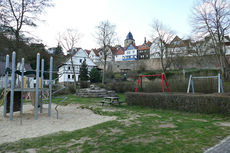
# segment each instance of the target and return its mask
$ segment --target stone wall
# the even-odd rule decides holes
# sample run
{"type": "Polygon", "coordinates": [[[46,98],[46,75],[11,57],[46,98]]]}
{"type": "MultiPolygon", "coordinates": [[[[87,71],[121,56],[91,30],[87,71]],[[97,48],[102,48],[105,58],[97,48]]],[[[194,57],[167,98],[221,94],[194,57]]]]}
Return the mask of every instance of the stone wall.
{"type": "MultiPolygon", "coordinates": [[[[157,59],[142,60],[132,61],[125,61],[111,62],[107,62],[107,70],[109,71],[116,72],[120,72],[126,70],[160,70],[161,68],[161,62],[159,58],[157,59]]],[[[190,68],[205,69],[218,69],[219,67],[218,63],[215,57],[216,56],[204,56],[202,57],[186,57],[182,58],[174,59],[174,61],[170,68],[173,69],[186,69],[190,68]]],[[[103,65],[100,63],[96,63],[99,67],[103,69],[103,65]]]]}

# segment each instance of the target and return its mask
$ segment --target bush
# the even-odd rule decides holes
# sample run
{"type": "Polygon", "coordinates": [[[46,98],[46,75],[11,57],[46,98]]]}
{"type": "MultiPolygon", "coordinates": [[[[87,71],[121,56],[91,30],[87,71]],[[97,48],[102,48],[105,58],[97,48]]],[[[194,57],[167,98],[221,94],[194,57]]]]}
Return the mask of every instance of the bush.
{"type": "Polygon", "coordinates": [[[113,90],[118,93],[131,92],[135,91],[135,84],[132,82],[113,82],[111,83],[107,83],[105,86],[106,89],[109,90],[113,90]]]}
{"type": "Polygon", "coordinates": [[[80,84],[80,88],[89,88],[90,84],[88,81],[81,81],[80,84]]]}
{"type": "Polygon", "coordinates": [[[215,113],[226,114],[230,114],[230,97],[227,95],[214,94],[210,95],[204,94],[192,94],[172,93],[126,93],[126,102],[130,105],[148,106],[148,107],[164,109],[173,110],[192,112],[205,113],[215,113]]]}
{"type": "Polygon", "coordinates": [[[81,81],[85,81],[89,80],[88,71],[88,67],[86,63],[86,59],[85,59],[82,64],[80,68],[80,73],[79,77],[81,81]]]}
{"type": "Polygon", "coordinates": [[[89,78],[91,83],[96,83],[101,82],[101,75],[98,69],[94,68],[90,71],[90,78],[89,78]]]}
{"type": "MultiPolygon", "coordinates": [[[[196,93],[217,93],[217,84],[218,84],[217,80],[213,79],[198,79],[200,80],[195,79],[194,82],[194,88],[196,93]]],[[[188,83],[188,79],[184,79],[183,77],[179,78],[181,77],[175,78],[177,77],[174,77],[167,79],[167,81],[170,91],[175,92],[187,92],[188,83]]],[[[162,82],[161,78],[159,78],[152,81],[143,82],[143,92],[162,92],[162,82]]],[[[138,90],[140,91],[140,84],[138,90]]],[[[166,90],[166,85],[164,87],[166,90]]],[[[191,89],[190,90],[191,92],[191,89]]]]}
{"type": "MultiPolygon", "coordinates": [[[[70,85],[65,85],[65,88],[62,90],[54,94],[54,96],[65,95],[70,94],[74,94],[76,92],[74,86],[74,84],[68,84],[70,85]]],[[[60,86],[59,88],[56,84],[53,89],[56,90],[60,89],[60,86]]]]}

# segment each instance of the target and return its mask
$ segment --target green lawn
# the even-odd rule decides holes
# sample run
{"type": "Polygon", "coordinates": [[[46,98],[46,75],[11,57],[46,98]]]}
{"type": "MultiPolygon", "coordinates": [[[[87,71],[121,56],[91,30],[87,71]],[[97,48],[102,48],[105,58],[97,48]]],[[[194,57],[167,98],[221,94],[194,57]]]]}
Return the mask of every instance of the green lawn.
{"type": "MultiPolygon", "coordinates": [[[[230,122],[230,117],[228,116],[199,114],[179,112],[173,111],[159,110],[147,108],[126,106],[125,102],[122,106],[111,106],[107,105],[102,107],[98,102],[102,99],[98,98],[77,98],[73,95],[69,95],[66,104],[71,103],[77,103],[82,105],[81,108],[90,109],[98,114],[110,116],[117,116],[116,120],[107,122],[87,128],[70,132],[61,132],[50,135],[29,139],[25,139],[12,143],[8,143],[0,145],[0,152],[24,152],[34,150],[38,152],[100,152],[112,152],[116,153],[121,152],[127,153],[128,152],[141,152],[148,153],[146,152],[173,153],[186,152],[190,153],[195,152],[201,152],[217,143],[225,137],[230,134],[230,127],[225,127],[218,125],[222,122],[230,122]]],[[[125,101],[124,95],[120,95],[121,100],[125,101]]],[[[58,102],[58,100],[54,98],[54,102],[58,102]]]]}

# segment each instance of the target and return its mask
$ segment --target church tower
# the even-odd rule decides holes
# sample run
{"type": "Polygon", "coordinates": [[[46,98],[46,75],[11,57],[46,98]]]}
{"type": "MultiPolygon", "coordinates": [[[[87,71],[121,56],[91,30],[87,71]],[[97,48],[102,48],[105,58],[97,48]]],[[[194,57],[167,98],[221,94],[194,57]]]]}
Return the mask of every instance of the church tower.
{"type": "Polygon", "coordinates": [[[133,36],[131,32],[129,32],[128,35],[127,35],[125,40],[124,41],[124,48],[128,47],[130,44],[135,44],[135,39],[134,41],[133,36]]]}

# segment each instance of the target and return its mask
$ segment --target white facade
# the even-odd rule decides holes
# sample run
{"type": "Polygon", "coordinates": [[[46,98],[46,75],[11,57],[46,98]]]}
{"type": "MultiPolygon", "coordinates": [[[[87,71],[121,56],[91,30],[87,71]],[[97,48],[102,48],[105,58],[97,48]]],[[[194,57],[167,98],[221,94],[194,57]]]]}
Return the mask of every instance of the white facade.
{"type": "MultiPolygon", "coordinates": [[[[74,67],[76,75],[76,79],[78,82],[79,78],[79,74],[80,68],[84,60],[86,60],[86,63],[88,67],[88,71],[90,72],[92,68],[96,66],[93,61],[89,58],[88,54],[84,50],[80,49],[72,56],[73,62],[74,67]]],[[[74,81],[74,77],[72,68],[71,59],[69,58],[65,63],[60,66],[58,70],[59,78],[59,83],[73,83],[74,81]]]]}
{"type": "Polygon", "coordinates": [[[90,59],[94,62],[99,62],[99,55],[98,57],[94,50],[91,50],[89,55],[90,59]]]}
{"type": "Polygon", "coordinates": [[[137,48],[134,47],[133,44],[130,44],[125,51],[123,56],[122,59],[123,61],[136,60],[137,60],[137,48]]]}
{"type": "Polygon", "coordinates": [[[160,58],[161,57],[161,53],[158,44],[159,46],[159,42],[156,41],[160,41],[159,40],[155,40],[155,43],[154,41],[150,47],[150,59],[155,58],[160,58]]]}
{"type": "Polygon", "coordinates": [[[48,54],[54,54],[56,51],[56,47],[51,47],[53,48],[50,48],[47,50],[48,54]]]}
{"type": "Polygon", "coordinates": [[[122,54],[120,55],[115,55],[115,61],[122,61],[123,60],[123,56],[125,55],[122,54]]]}

